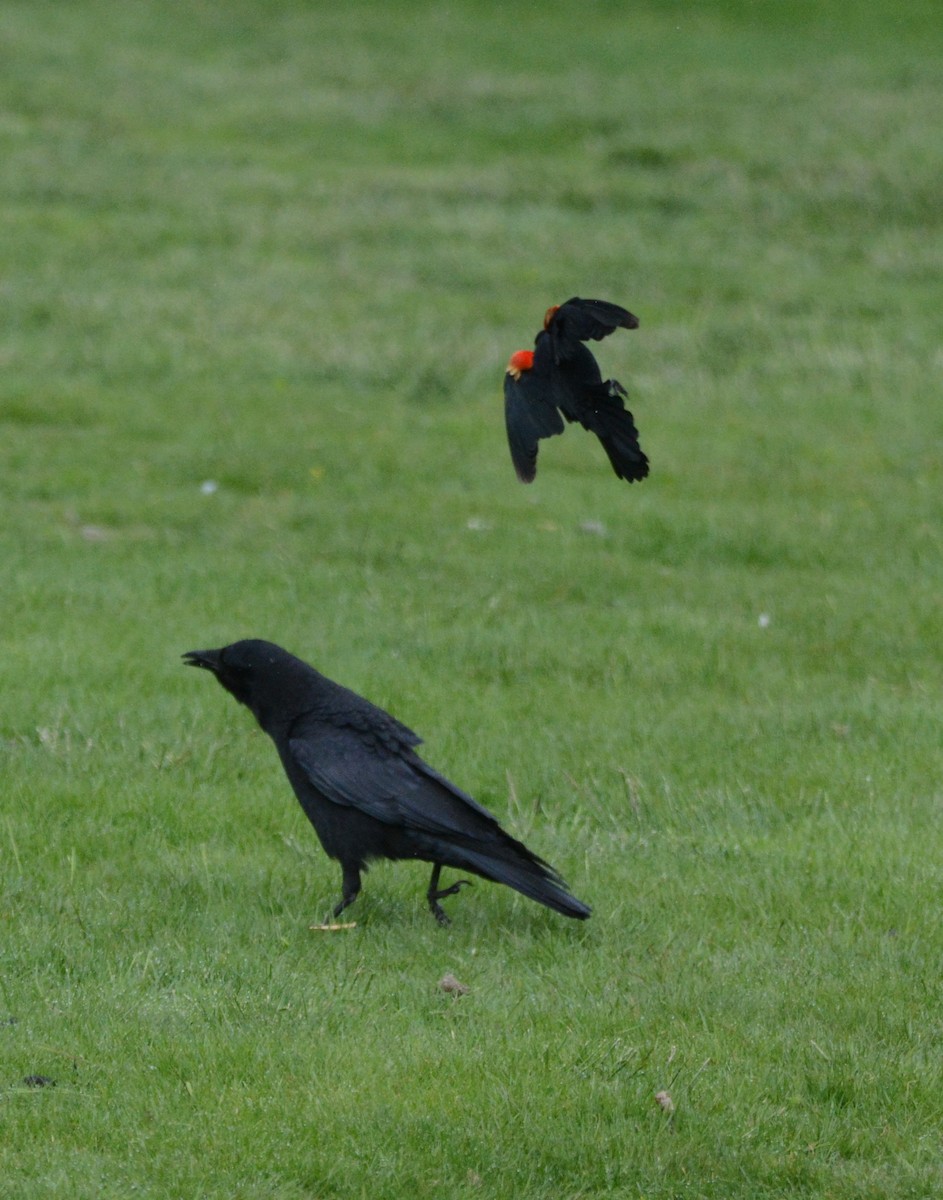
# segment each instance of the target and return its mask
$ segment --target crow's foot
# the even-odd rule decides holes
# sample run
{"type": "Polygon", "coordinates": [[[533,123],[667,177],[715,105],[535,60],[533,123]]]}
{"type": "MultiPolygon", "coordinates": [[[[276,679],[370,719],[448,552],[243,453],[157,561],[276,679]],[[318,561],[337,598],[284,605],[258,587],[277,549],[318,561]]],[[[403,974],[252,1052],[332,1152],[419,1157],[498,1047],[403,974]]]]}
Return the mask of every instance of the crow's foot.
{"type": "Polygon", "coordinates": [[[458,894],[463,886],[473,886],[472,880],[460,879],[447,888],[441,889],[436,888],[431,885],[427,895],[429,906],[438,923],[445,926],[451,924],[450,919],[438,903],[439,899],[458,894]]]}

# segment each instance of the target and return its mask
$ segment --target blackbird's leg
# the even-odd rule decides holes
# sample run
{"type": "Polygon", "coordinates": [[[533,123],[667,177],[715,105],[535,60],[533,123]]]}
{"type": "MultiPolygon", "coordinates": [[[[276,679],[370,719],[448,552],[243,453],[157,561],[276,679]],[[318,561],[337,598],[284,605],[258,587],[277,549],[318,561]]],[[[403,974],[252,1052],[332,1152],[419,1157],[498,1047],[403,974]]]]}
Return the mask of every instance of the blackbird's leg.
{"type": "Polygon", "coordinates": [[[450,920],[437,901],[443,898],[458,893],[463,885],[472,886],[472,881],[465,879],[461,879],[447,888],[439,889],[438,885],[442,867],[442,863],[434,863],[432,874],[427,892],[427,898],[431,911],[440,925],[450,925],[450,920]]]}
{"type": "Polygon", "coordinates": [[[357,897],[361,889],[360,868],[343,866],[342,893],[342,899],[333,909],[333,917],[337,918],[357,897]]]}

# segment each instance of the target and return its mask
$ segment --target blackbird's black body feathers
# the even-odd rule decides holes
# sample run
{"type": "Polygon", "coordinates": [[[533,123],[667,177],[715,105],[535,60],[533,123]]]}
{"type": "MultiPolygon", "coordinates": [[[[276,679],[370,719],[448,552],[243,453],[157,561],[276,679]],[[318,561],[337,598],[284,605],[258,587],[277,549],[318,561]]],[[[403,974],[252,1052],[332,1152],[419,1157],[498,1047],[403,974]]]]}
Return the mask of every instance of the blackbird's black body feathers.
{"type": "Polygon", "coordinates": [[[333,911],[336,917],[359,894],[361,873],[373,859],[421,859],[434,864],[427,900],[438,921],[448,921],[437,900],[456,892],[465,880],[439,891],[439,871],[446,865],[507,885],[564,915],[586,919],[592,910],[570,895],[558,873],[505,831],[491,813],[422,760],[414,750],[422,739],[389,714],[272,643],[249,639],[217,650],[187,652],[186,663],[209,670],[236,699],[248,706],[275,744],[287,776],[326,853],[340,862],[343,874],[343,897],[333,911]]]}
{"type": "Polygon", "coordinates": [[[640,448],[637,428],[622,399],[628,394],[616,379],[604,380],[594,355],[583,342],[602,339],[618,328],[637,329],[638,318],[620,306],[608,302],[574,297],[559,307],[548,310],[545,326],[536,336],[531,366],[518,369],[513,356],[504,380],[506,425],[512,460],[521,482],[531,482],[535,478],[539,440],[564,432],[560,413],[569,422],[576,422],[598,437],[617,476],[629,482],[644,479],[649,471],[648,458],[640,448]]]}

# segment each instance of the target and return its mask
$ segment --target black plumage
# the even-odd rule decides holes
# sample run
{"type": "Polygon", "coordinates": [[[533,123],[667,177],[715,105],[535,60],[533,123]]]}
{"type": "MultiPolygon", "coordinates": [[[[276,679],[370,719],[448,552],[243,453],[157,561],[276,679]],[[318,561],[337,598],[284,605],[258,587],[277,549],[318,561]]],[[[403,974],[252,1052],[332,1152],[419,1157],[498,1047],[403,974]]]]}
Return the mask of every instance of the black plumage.
{"type": "Polygon", "coordinates": [[[554,353],[554,362],[558,364],[580,349],[580,344],[589,340],[600,341],[619,328],[633,330],[639,328],[639,318],[624,308],[611,302],[573,297],[561,305],[548,308],[544,320],[544,329],[550,337],[554,353]]]}
{"type": "Polygon", "coordinates": [[[186,652],[186,664],[210,670],[225,689],[252,711],[263,730],[273,739],[290,782],[326,853],[340,862],[343,876],[342,897],[332,912],[335,918],[355,899],[361,888],[361,873],[373,859],[421,859],[434,864],[426,899],[439,922],[449,923],[438,901],[457,892],[467,879],[439,889],[439,875],[445,865],[506,885],[568,917],[587,918],[592,910],[569,894],[562,879],[549,865],[504,831],[491,813],[422,760],[414,749],[422,740],[397,719],[273,643],[252,638],[215,650],[186,652]]]}
{"type": "Polygon", "coordinates": [[[520,481],[529,483],[535,478],[539,440],[564,432],[562,416],[569,422],[577,422],[598,437],[617,476],[629,482],[644,479],[649,471],[649,460],[641,449],[633,417],[622,402],[627,393],[617,379],[604,380],[594,355],[583,342],[602,339],[618,328],[637,329],[639,319],[625,309],[609,302],[574,298],[547,311],[543,328],[537,335],[533,351],[517,351],[510,359],[504,381],[506,426],[512,461],[520,481]]]}

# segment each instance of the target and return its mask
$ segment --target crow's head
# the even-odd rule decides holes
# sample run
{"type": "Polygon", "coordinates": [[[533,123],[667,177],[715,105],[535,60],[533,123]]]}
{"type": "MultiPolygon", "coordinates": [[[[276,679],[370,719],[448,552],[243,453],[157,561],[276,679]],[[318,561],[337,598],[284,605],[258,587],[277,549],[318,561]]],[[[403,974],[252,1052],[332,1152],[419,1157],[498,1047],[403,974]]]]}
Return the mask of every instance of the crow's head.
{"type": "Polygon", "coordinates": [[[273,643],[258,639],[246,639],[218,649],[189,651],[182,656],[186,664],[210,671],[224,688],[239,701],[251,708],[260,722],[286,693],[291,694],[293,678],[301,671],[307,672],[311,669],[273,643]]]}

